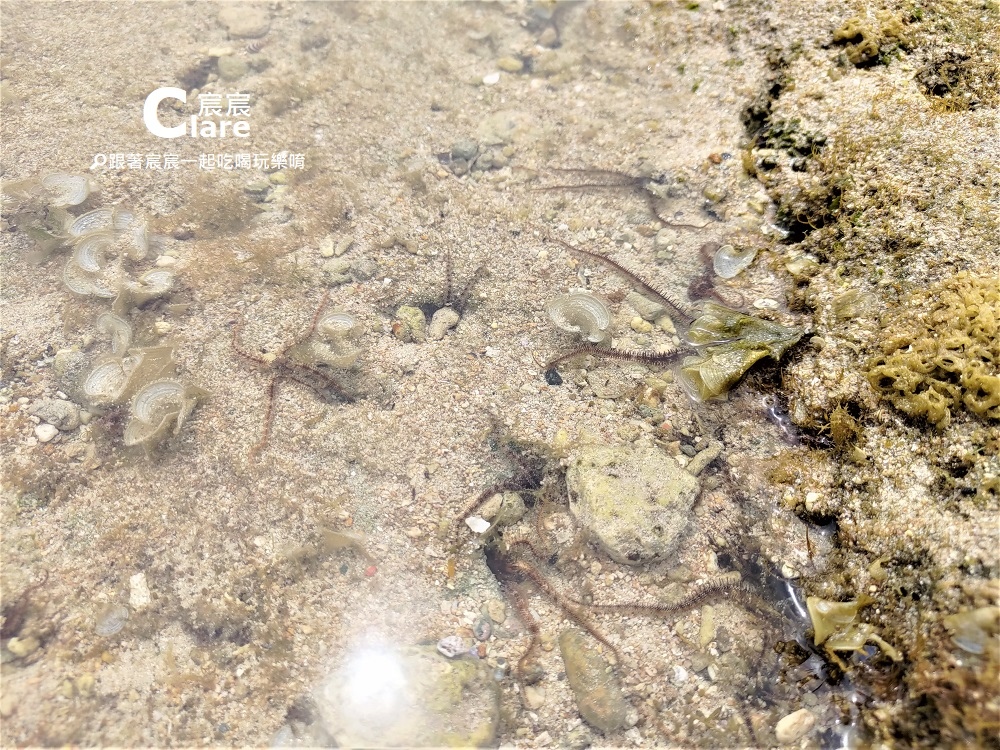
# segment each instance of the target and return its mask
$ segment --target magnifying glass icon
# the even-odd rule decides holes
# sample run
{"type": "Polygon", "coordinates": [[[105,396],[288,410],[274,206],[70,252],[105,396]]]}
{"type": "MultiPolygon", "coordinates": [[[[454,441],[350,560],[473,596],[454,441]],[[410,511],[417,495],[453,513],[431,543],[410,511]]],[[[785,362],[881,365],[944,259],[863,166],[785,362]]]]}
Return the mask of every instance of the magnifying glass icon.
{"type": "Polygon", "coordinates": [[[106,167],[108,162],[107,155],[102,153],[98,154],[95,154],[93,163],[90,167],[91,171],[99,167],[106,167]]]}

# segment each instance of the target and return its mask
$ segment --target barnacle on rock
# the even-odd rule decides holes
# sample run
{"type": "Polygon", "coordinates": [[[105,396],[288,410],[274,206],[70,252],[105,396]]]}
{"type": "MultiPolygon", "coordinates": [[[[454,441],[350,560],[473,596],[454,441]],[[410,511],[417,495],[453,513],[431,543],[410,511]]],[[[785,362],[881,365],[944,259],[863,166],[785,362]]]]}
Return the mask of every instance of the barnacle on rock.
{"type": "Polygon", "coordinates": [[[589,292],[572,292],[556,298],[547,304],[546,310],[550,318],[560,329],[573,333],[578,333],[588,341],[595,343],[603,342],[609,335],[608,331],[611,321],[611,313],[606,303],[597,296],[589,292]]]}

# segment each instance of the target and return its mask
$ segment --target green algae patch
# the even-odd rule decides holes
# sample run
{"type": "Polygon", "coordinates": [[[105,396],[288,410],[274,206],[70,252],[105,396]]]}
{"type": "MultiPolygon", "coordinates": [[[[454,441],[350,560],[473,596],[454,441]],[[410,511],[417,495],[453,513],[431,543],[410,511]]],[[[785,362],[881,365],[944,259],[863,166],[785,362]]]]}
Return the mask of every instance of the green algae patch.
{"type": "Polygon", "coordinates": [[[955,411],[963,408],[984,419],[1000,420],[1000,280],[962,273],[911,294],[905,305],[887,320],[882,356],[871,362],[868,373],[869,383],[897,408],[913,417],[922,417],[940,429],[947,427],[955,411]]]}

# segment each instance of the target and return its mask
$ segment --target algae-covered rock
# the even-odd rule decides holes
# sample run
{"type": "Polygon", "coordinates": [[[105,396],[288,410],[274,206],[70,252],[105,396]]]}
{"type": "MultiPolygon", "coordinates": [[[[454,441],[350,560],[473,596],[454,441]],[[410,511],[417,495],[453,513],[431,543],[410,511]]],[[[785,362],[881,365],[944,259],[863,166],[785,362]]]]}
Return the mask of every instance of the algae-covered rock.
{"type": "Polygon", "coordinates": [[[582,717],[590,724],[605,734],[625,727],[630,706],[625,698],[618,680],[600,654],[589,644],[581,630],[567,629],[560,634],[559,643],[567,679],[582,717]]]}
{"type": "Polygon", "coordinates": [[[674,552],[700,489],[698,480],[679,466],[675,460],[656,448],[623,447],[592,447],[581,450],[571,459],[566,475],[571,511],[578,522],[598,540],[610,557],[621,563],[636,564],[667,558],[674,552]]]}
{"type": "Polygon", "coordinates": [[[947,427],[954,411],[962,407],[984,419],[1000,420],[1000,282],[995,278],[978,277],[963,271],[944,281],[911,294],[907,302],[887,319],[882,346],[883,355],[872,362],[868,374],[872,386],[890,400],[894,406],[911,416],[923,417],[940,429],[947,427]]]}
{"type": "Polygon", "coordinates": [[[354,652],[314,691],[314,698],[322,725],[339,747],[465,746],[482,747],[494,742],[499,719],[499,687],[485,662],[470,658],[450,660],[439,654],[434,645],[387,649],[367,648],[354,652]]]}

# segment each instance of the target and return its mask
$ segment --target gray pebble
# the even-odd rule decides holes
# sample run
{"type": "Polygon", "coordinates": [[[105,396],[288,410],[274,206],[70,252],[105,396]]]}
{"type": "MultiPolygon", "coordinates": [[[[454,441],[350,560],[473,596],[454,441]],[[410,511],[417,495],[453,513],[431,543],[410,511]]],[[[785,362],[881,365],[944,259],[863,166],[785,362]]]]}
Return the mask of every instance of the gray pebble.
{"type": "Polygon", "coordinates": [[[449,658],[455,658],[465,653],[467,651],[464,640],[459,636],[453,635],[441,639],[437,645],[438,652],[449,658]]]}
{"type": "Polygon", "coordinates": [[[80,408],[74,403],[58,399],[46,399],[35,403],[28,411],[59,430],[68,431],[76,429],[80,424],[80,408]]]}
{"type": "Polygon", "coordinates": [[[467,162],[475,158],[479,151],[479,146],[477,142],[472,140],[461,140],[455,142],[451,149],[451,158],[454,160],[463,160],[467,162]]]}

